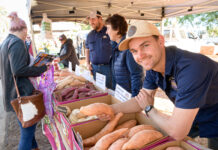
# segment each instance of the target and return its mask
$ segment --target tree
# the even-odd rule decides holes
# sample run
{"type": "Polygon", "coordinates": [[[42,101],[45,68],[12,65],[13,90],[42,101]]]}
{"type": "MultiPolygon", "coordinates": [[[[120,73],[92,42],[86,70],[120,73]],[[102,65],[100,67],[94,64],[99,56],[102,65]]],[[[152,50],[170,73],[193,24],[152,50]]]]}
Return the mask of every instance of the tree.
{"type": "Polygon", "coordinates": [[[217,37],[218,35],[218,11],[214,11],[216,12],[211,12],[199,14],[185,15],[187,16],[178,17],[179,22],[177,22],[183,25],[186,24],[190,24],[192,26],[196,26],[200,27],[204,26],[208,33],[211,37],[217,37]]]}
{"type": "Polygon", "coordinates": [[[91,30],[91,26],[86,24],[81,23],[81,29],[84,30],[91,30]]]}

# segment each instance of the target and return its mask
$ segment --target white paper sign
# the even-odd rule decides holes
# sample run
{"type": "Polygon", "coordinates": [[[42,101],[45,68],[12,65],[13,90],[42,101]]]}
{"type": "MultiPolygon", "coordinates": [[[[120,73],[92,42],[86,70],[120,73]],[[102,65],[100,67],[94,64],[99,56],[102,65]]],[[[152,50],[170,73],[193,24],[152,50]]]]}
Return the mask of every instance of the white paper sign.
{"type": "Polygon", "coordinates": [[[125,90],[125,89],[120,86],[121,85],[116,84],[115,93],[115,98],[116,98],[121,101],[124,102],[130,99],[131,99],[131,94],[125,90]]]}
{"type": "Polygon", "coordinates": [[[96,85],[100,88],[104,90],[106,89],[106,76],[99,73],[96,73],[96,85]]]}
{"type": "Polygon", "coordinates": [[[71,72],[72,72],[72,62],[69,62],[69,64],[68,71],[71,72]]]}
{"type": "Polygon", "coordinates": [[[75,73],[77,76],[80,76],[80,67],[77,65],[76,64],[75,73]]]}
{"type": "Polygon", "coordinates": [[[83,72],[82,76],[83,76],[86,80],[91,81],[92,76],[91,78],[91,72],[88,70],[84,69],[83,72]]]}

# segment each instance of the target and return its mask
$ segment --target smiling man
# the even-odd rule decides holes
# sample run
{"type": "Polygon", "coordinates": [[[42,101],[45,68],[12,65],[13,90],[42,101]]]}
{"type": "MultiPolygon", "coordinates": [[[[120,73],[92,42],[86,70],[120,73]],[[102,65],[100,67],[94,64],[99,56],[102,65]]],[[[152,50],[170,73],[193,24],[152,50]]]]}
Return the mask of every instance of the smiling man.
{"type": "MultiPolygon", "coordinates": [[[[173,46],[167,47],[164,46],[164,37],[160,34],[158,30],[154,25],[144,21],[137,21],[129,27],[128,37],[120,43],[119,50],[124,50],[129,49],[131,52],[136,62],[142,66],[146,71],[146,76],[144,81],[143,88],[137,96],[125,103],[111,105],[115,113],[122,112],[126,113],[137,112],[144,110],[149,118],[159,125],[165,132],[176,140],[180,140],[184,138],[188,135],[192,137],[199,136],[209,138],[209,147],[213,149],[218,149],[218,92],[217,93],[218,85],[218,63],[203,55],[186,51],[173,46]],[[159,112],[153,107],[155,91],[159,86],[174,104],[175,105],[172,116],[167,116],[159,112]]],[[[102,119],[106,119],[108,117],[102,114],[102,119]]]]}

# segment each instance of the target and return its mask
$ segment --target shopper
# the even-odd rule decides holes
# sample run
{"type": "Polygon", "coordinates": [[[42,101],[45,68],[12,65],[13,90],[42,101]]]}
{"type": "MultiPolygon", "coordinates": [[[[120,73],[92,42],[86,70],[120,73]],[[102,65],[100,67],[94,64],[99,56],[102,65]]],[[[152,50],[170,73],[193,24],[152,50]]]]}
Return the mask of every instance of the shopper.
{"type": "Polygon", "coordinates": [[[27,35],[27,37],[25,41],[25,43],[26,47],[29,52],[29,53],[32,57],[33,55],[32,42],[30,36],[31,35],[27,35]]]}
{"type": "Polygon", "coordinates": [[[66,69],[67,68],[69,67],[69,62],[73,63],[72,64],[72,70],[75,71],[75,66],[80,64],[79,63],[75,50],[75,49],[73,45],[73,41],[70,39],[68,37],[68,40],[64,34],[63,34],[59,36],[59,41],[60,41],[62,45],[61,44],[61,49],[59,55],[59,57],[55,59],[57,60],[57,61],[62,63],[66,69]]]}
{"type": "Polygon", "coordinates": [[[111,66],[112,72],[113,86],[113,90],[117,84],[124,88],[127,91],[132,94],[133,97],[137,95],[138,95],[140,89],[141,89],[143,81],[143,68],[135,62],[134,58],[129,50],[119,51],[118,47],[121,42],[126,38],[126,34],[128,26],[126,21],[124,17],[117,14],[114,15],[106,19],[107,33],[109,36],[111,41],[113,41],[112,44],[112,53],[111,66]]]}
{"type": "Polygon", "coordinates": [[[93,12],[91,12],[89,17],[88,17],[90,25],[91,25],[93,29],[88,35],[86,41],[86,62],[89,69],[90,70],[92,71],[95,81],[96,79],[96,74],[97,72],[106,76],[106,84],[107,88],[111,88],[112,86],[111,71],[110,66],[110,62],[112,51],[112,50],[109,37],[106,33],[107,28],[104,25],[102,17],[101,12],[97,11],[93,12]]]}
{"type": "MultiPolygon", "coordinates": [[[[12,12],[9,16],[11,20],[10,25],[10,33],[3,42],[0,50],[1,70],[2,83],[3,95],[4,107],[7,112],[14,111],[10,103],[13,99],[17,98],[17,96],[13,79],[13,74],[15,78],[18,86],[18,88],[21,96],[28,96],[32,94],[34,88],[30,81],[27,77],[35,77],[40,75],[47,70],[46,64],[40,67],[29,66],[30,60],[29,54],[24,43],[27,35],[27,28],[26,24],[23,20],[18,17],[16,12],[12,12]]],[[[27,128],[23,128],[19,120],[18,121],[20,128],[20,134],[21,134],[19,143],[18,150],[25,150],[38,149],[37,143],[34,136],[36,127],[36,124],[32,126],[27,128]]]]}
{"type": "MultiPolygon", "coordinates": [[[[146,71],[146,76],[144,82],[143,88],[136,97],[124,103],[112,105],[115,113],[120,112],[129,113],[134,112],[138,112],[145,109],[147,116],[169,135],[175,139],[180,140],[184,138],[188,135],[192,137],[200,136],[208,138],[209,144],[209,148],[218,149],[218,91],[217,93],[218,85],[218,63],[203,55],[186,51],[173,46],[169,47],[164,46],[165,42],[163,37],[154,25],[144,21],[135,21],[130,27],[127,34],[128,38],[121,42],[119,48],[121,50],[129,49],[133,55],[136,62],[142,66],[146,71]],[[172,116],[166,116],[153,107],[155,90],[159,87],[164,91],[175,106],[173,111],[172,116]]],[[[100,119],[107,119],[107,116],[103,118],[104,114],[100,119]]]]}

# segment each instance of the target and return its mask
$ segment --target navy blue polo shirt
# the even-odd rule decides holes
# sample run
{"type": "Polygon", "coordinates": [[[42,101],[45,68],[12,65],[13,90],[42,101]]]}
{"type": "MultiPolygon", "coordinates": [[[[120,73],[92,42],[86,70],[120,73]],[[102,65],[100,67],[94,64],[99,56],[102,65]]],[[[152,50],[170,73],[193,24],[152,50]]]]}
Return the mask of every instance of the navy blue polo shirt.
{"type": "Polygon", "coordinates": [[[143,87],[147,89],[156,89],[157,87],[161,88],[175,105],[175,107],[185,109],[189,109],[200,108],[198,113],[194,121],[193,125],[199,126],[200,136],[203,137],[218,137],[218,63],[203,55],[182,50],[172,46],[170,47],[166,47],[166,58],[165,73],[164,77],[158,72],[151,70],[147,71],[143,87]]]}
{"type": "Polygon", "coordinates": [[[107,28],[104,26],[98,33],[96,30],[92,30],[88,35],[86,41],[86,48],[89,49],[90,60],[92,64],[98,65],[99,64],[109,64],[112,53],[112,49],[109,36],[106,33],[107,28]]]}

